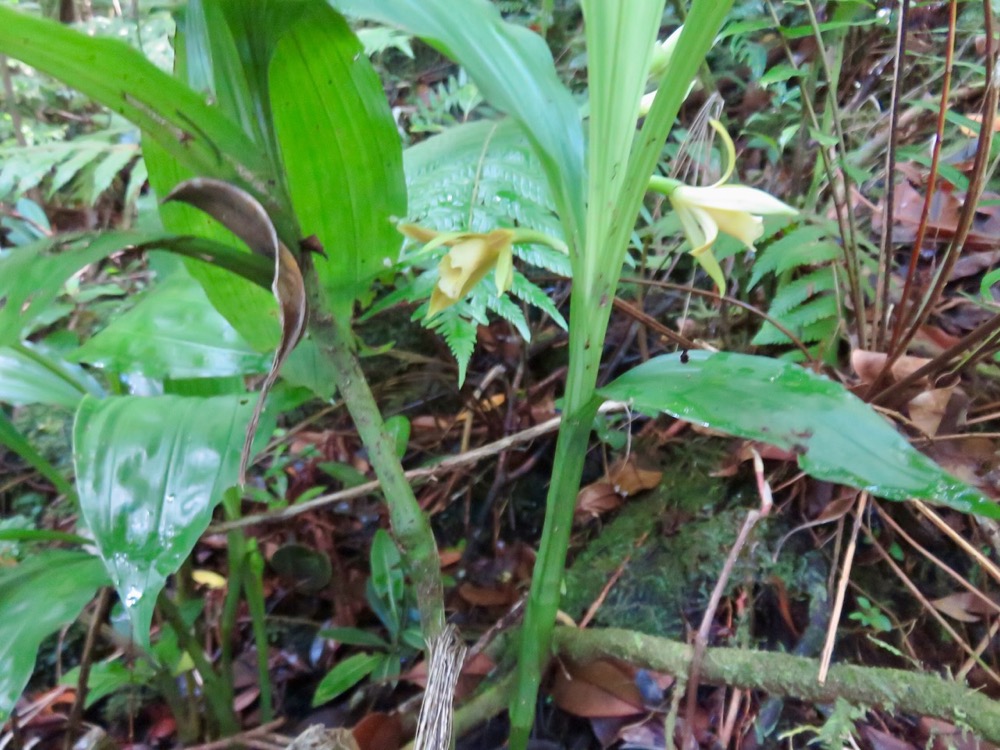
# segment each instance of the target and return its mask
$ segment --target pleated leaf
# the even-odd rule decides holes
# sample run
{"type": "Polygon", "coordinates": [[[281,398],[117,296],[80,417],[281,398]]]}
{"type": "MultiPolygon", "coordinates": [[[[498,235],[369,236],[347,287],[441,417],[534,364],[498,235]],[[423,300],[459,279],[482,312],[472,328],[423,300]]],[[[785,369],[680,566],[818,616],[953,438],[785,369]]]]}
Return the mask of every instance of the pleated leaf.
{"type": "Polygon", "coordinates": [[[77,411],[73,437],[73,454],[82,519],[93,535],[101,557],[131,617],[136,639],[148,646],[150,624],[156,600],[168,577],[180,567],[207,526],[224,489],[236,483],[245,429],[253,410],[253,398],[249,395],[202,398],[167,396],[153,398],[119,397],[101,400],[86,396],[77,411]]]}
{"type": "Polygon", "coordinates": [[[291,199],[303,236],[316,235],[329,258],[315,257],[314,262],[334,314],[348,319],[356,299],[368,296],[374,277],[396,261],[402,238],[391,221],[406,214],[406,192],[402,161],[402,146],[382,86],[361,45],[341,16],[324,3],[312,3],[279,42],[270,65],[271,110],[291,199]]]}

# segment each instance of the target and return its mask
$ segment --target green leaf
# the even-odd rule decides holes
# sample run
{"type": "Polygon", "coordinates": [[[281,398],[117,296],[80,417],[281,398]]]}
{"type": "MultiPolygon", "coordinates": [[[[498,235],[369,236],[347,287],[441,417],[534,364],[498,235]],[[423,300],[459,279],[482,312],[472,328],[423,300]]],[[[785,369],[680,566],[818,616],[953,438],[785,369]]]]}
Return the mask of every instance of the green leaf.
{"type": "MultiPolygon", "coordinates": [[[[509,119],[498,122],[480,121],[456,126],[406,149],[403,155],[410,200],[408,220],[436,230],[486,232],[496,228],[517,226],[538,230],[559,239],[563,238],[560,222],[554,211],[555,205],[539,160],[525,140],[517,123],[509,119]]],[[[568,256],[551,251],[561,259],[560,267],[550,269],[557,273],[569,275],[568,256]]],[[[547,267],[530,256],[528,262],[547,267]]],[[[533,249],[544,246],[518,246],[533,249]]]]}
{"type": "Polygon", "coordinates": [[[72,484],[66,480],[58,470],[34,448],[14,426],[3,410],[0,410],[0,444],[10,449],[52,483],[59,492],[65,495],[71,496],[75,493],[72,484]]]}
{"type": "Polygon", "coordinates": [[[359,653],[351,656],[337,664],[323,679],[317,687],[312,703],[314,707],[330,701],[336,698],[353,687],[371,673],[380,662],[382,658],[380,654],[359,653]]]}
{"type": "MultiPolygon", "coordinates": [[[[88,709],[100,700],[120,690],[127,689],[135,690],[136,686],[149,684],[154,676],[154,671],[146,660],[136,660],[128,666],[119,661],[99,662],[92,665],[88,675],[85,708],[88,709]]],[[[60,684],[76,689],[79,682],[80,667],[75,667],[63,675],[60,684]]]]}
{"type": "Polygon", "coordinates": [[[236,482],[244,431],[254,408],[250,395],[195,398],[168,396],[153,398],[122,397],[99,400],[86,396],[78,409],[74,426],[73,453],[82,516],[132,620],[135,636],[142,646],[148,646],[150,624],[156,599],[168,576],[177,570],[207,527],[224,489],[236,482]]]}
{"type": "Polygon", "coordinates": [[[385,649],[390,646],[385,640],[374,634],[358,628],[348,627],[336,627],[322,630],[318,634],[320,637],[334,640],[343,645],[358,646],[365,646],[385,649]]]}
{"type": "Polygon", "coordinates": [[[689,352],[685,361],[674,355],[658,357],[639,366],[598,391],[603,398],[630,402],[634,408],[648,414],[663,412],[744,438],[759,440],[797,453],[800,468],[819,479],[854,486],[891,500],[921,499],[1000,519],[1000,506],[945,472],[930,459],[915,450],[885,419],[839,384],[795,365],[770,358],[731,353],[698,352],[689,352]]]}
{"type": "Polygon", "coordinates": [[[409,420],[405,415],[397,414],[386,419],[384,423],[385,431],[393,440],[397,456],[402,459],[407,450],[411,431],[411,425],[409,420]]]}
{"type": "Polygon", "coordinates": [[[0,722],[6,720],[31,676],[40,644],[45,638],[76,618],[81,610],[94,596],[99,588],[108,584],[107,574],[98,558],[83,552],[60,550],[49,550],[36,553],[14,567],[0,569],[0,722]]]}
{"type": "Polygon", "coordinates": [[[514,118],[524,129],[542,164],[567,234],[566,241],[571,248],[581,247],[584,227],[586,174],[583,131],[575,102],[557,75],[551,54],[544,40],[529,30],[504,21],[495,7],[483,0],[333,0],[334,6],[349,15],[377,20],[382,23],[399,27],[436,45],[461,64],[484,96],[493,106],[514,118]]]}
{"type": "Polygon", "coordinates": [[[377,593],[391,602],[400,602],[402,598],[404,583],[401,572],[401,556],[398,548],[388,533],[383,529],[379,529],[375,534],[372,542],[370,558],[372,583],[377,593]]]}
{"type": "Polygon", "coordinates": [[[74,409],[84,394],[89,391],[95,395],[102,395],[99,386],[78,367],[46,353],[43,348],[26,343],[13,347],[0,347],[0,400],[15,405],[22,405],[38,403],[54,405],[74,409]]]}
{"type": "Polygon", "coordinates": [[[147,294],[136,306],[85,343],[75,354],[76,359],[118,372],[139,373],[153,379],[219,377],[265,372],[269,369],[269,357],[255,351],[211,305],[200,285],[186,274],[175,274],[147,294]]]}
{"type": "Polygon", "coordinates": [[[315,265],[334,315],[349,320],[355,299],[367,296],[376,275],[395,262],[402,239],[390,219],[406,214],[406,191],[403,173],[401,142],[382,85],[356,37],[338,13],[323,3],[310,3],[305,13],[280,40],[271,63],[269,81],[274,124],[292,202],[303,235],[315,235],[326,250],[330,260],[315,257],[315,265]]]}
{"type": "Polygon", "coordinates": [[[281,200],[274,197],[275,176],[266,155],[243,132],[238,125],[205,103],[202,97],[145,59],[140,52],[117,40],[87,36],[55,22],[34,18],[6,7],[0,7],[0,46],[5,53],[57,78],[130,120],[186,168],[198,174],[216,177],[243,186],[270,208],[281,210],[281,200]]]}
{"type": "Polygon", "coordinates": [[[110,234],[104,237],[89,237],[71,236],[63,239],[45,238],[27,245],[5,251],[0,256],[0,345],[9,345],[19,340],[45,312],[58,295],[68,279],[81,269],[121,248],[122,244],[110,234]]]}

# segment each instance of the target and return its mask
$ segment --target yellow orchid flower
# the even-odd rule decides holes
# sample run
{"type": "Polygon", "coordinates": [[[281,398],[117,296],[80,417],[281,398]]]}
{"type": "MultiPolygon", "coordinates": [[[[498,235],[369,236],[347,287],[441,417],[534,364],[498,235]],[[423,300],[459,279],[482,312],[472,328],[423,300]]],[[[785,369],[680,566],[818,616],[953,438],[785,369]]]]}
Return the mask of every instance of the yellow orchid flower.
{"type": "Polygon", "coordinates": [[[727,131],[717,120],[711,120],[710,124],[717,132],[726,148],[728,161],[726,172],[719,181],[712,185],[702,187],[688,186],[675,179],[655,176],[650,179],[650,189],[667,195],[691,247],[690,252],[718,286],[721,294],[725,294],[726,285],[722,269],[711,251],[720,231],[739,239],[750,251],[754,250],[754,242],[763,235],[763,215],[797,215],[797,210],[761,190],[740,185],[726,185],[735,168],[735,146],[727,131]]]}
{"type": "Polygon", "coordinates": [[[541,242],[564,252],[568,252],[564,243],[541,233],[525,229],[498,229],[485,233],[459,232],[438,232],[413,224],[399,224],[398,229],[409,238],[425,243],[422,253],[443,246],[451,248],[438,265],[439,279],[432,292],[427,317],[431,317],[462,299],[494,268],[497,292],[501,295],[510,289],[513,282],[513,243],[518,242],[541,242]]]}

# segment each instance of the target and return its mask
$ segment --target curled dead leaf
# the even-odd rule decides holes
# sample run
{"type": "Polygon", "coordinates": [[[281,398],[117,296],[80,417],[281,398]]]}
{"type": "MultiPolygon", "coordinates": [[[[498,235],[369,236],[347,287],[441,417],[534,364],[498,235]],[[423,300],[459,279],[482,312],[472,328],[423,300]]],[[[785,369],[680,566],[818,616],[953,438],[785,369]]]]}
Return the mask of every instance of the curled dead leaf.
{"type": "MultiPolygon", "coordinates": [[[[885,353],[856,349],[851,352],[851,365],[863,384],[867,385],[875,381],[884,369],[888,358],[885,353]]],[[[890,371],[891,377],[886,384],[894,383],[906,377],[930,361],[926,358],[903,355],[894,362],[890,371]]],[[[917,384],[926,386],[926,379],[921,379],[917,384]]]]}
{"type": "Polygon", "coordinates": [[[272,291],[279,305],[281,330],[281,338],[270,369],[261,389],[257,404],[247,428],[240,464],[239,479],[241,485],[245,483],[252,444],[267,394],[277,379],[281,367],[302,336],[305,327],[307,307],[303,277],[295,257],[279,239],[273,223],[262,205],[249,193],[224,181],[208,178],[194,178],[178,184],[163,200],[184,202],[210,215],[238,237],[256,254],[264,256],[274,262],[274,273],[272,291]]]}
{"type": "Polygon", "coordinates": [[[574,514],[574,523],[580,525],[618,508],[623,502],[622,498],[609,482],[602,480],[583,487],[578,494],[576,508],[574,514]]]}

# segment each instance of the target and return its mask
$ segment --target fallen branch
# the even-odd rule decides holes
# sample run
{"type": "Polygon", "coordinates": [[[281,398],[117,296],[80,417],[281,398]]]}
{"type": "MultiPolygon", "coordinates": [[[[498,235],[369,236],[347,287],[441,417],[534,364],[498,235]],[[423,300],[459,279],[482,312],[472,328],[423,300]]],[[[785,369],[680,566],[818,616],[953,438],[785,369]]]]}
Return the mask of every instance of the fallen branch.
{"type": "MultiPolygon", "coordinates": [[[[488,444],[446,459],[431,467],[415,469],[405,472],[405,477],[412,484],[429,480],[460,467],[474,464],[493,456],[518,444],[532,441],[544,435],[555,432],[563,419],[559,416],[488,444]]],[[[377,492],[381,486],[381,481],[375,480],[347,489],[317,497],[310,500],[271,512],[245,516],[234,521],[211,525],[206,533],[221,533],[254,525],[280,521],[336,503],[345,501],[377,492]]],[[[607,402],[600,408],[601,414],[625,410],[626,405],[618,402],[607,402]]]]}
{"type": "MultiPolygon", "coordinates": [[[[961,684],[932,675],[901,670],[838,664],[830,669],[825,684],[817,682],[819,660],[771,652],[726,648],[706,649],[701,665],[702,682],[764,691],[772,695],[796,698],[813,703],[830,703],[840,697],[852,703],[942,719],[965,724],[987,741],[1000,742],[1000,703],[961,684]]],[[[611,656],[639,666],[671,674],[686,674],[693,655],[691,645],[621,629],[583,630],[559,627],[555,632],[554,649],[578,662],[611,656]]]]}

